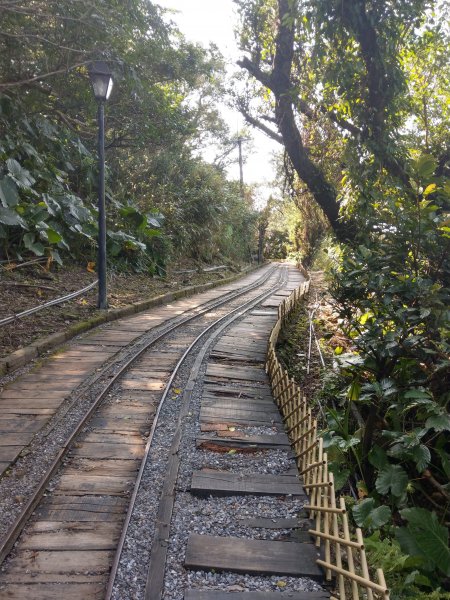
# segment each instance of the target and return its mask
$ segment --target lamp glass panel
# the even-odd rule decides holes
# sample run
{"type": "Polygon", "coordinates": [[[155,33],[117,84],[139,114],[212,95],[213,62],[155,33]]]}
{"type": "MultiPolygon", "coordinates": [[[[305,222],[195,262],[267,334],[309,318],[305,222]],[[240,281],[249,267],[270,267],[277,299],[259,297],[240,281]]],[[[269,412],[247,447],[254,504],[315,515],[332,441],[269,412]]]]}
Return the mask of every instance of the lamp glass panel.
{"type": "Polygon", "coordinates": [[[96,99],[105,100],[107,99],[110,92],[109,90],[111,78],[109,74],[97,73],[91,73],[91,79],[92,83],[94,92],[96,99]]]}

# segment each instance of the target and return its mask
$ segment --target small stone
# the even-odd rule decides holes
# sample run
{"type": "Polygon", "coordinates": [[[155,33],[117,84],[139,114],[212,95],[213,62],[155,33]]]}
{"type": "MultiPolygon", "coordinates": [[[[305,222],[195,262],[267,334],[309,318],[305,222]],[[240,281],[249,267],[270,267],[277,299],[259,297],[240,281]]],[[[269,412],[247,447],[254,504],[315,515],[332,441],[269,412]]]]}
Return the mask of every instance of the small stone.
{"type": "Polygon", "coordinates": [[[226,587],[227,591],[234,592],[238,592],[243,591],[246,589],[240,585],[231,585],[231,586],[226,587]]]}

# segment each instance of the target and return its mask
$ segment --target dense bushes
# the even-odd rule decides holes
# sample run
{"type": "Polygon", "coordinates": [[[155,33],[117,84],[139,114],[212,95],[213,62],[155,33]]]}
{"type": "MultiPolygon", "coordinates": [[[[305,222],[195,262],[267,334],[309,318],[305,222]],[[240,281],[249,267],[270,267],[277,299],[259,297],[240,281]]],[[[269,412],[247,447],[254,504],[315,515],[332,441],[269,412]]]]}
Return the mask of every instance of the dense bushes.
{"type": "Polygon", "coordinates": [[[450,574],[450,552],[448,545],[450,490],[450,417],[449,413],[450,349],[448,334],[450,322],[449,301],[448,211],[450,202],[450,190],[447,178],[434,176],[437,166],[431,157],[423,156],[409,165],[415,196],[396,188],[382,194],[374,191],[370,202],[359,208],[366,221],[364,235],[357,235],[354,244],[343,245],[333,271],[331,288],[343,331],[351,341],[352,352],[334,357],[339,366],[338,376],[329,390],[340,399],[336,408],[328,411],[328,426],[325,442],[343,486],[350,473],[353,487],[359,490],[360,501],[353,507],[355,522],[370,532],[378,531],[370,539],[371,549],[379,554],[397,555],[391,570],[397,574],[397,598],[418,597],[419,591],[448,585],[450,574]]]}

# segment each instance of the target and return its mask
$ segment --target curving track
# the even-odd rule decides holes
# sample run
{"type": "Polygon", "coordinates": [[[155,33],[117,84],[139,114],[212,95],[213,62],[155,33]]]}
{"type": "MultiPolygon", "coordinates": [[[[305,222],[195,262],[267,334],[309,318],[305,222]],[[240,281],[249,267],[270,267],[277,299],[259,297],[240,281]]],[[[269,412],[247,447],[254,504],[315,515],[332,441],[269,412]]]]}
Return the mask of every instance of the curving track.
{"type": "MultiPolygon", "coordinates": [[[[29,390],[28,398],[42,407],[49,400],[53,410],[40,414],[38,431],[24,451],[23,437],[13,431],[10,436],[16,435],[21,456],[12,458],[8,481],[0,480],[0,490],[5,496],[23,472],[39,458],[42,462],[41,470],[35,470],[19,507],[10,512],[10,523],[1,540],[0,559],[5,560],[0,577],[0,598],[68,598],[102,598],[111,595],[133,508],[164,402],[178,405],[174,428],[158,432],[166,441],[172,457],[176,453],[180,438],[179,424],[189,411],[189,393],[181,394],[181,388],[191,390],[208,347],[232,323],[283,286],[286,280],[286,267],[268,267],[239,283],[221,290],[213,290],[194,299],[142,314],[84,337],[81,343],[54,359],[49,373],[39,373],[18,380],[15,394],[13,384],[1,399],[12,405],[20,402],[20,393],[29,390]],[[20,534],[12,554],[7,555],[20,534]],[[56,363],[62,370],[53,370],[56,363]],[[42,389],[35,389],[38,381],[42,389]]],[[[169,528],[170,516],[166,514],[156,527],[169,528]]],[[[163,571],[161,554],[156,557],[161,578],[163,571]]],[[[169,468],[168,477],[173,482],[177,473],[169,468]]]]}

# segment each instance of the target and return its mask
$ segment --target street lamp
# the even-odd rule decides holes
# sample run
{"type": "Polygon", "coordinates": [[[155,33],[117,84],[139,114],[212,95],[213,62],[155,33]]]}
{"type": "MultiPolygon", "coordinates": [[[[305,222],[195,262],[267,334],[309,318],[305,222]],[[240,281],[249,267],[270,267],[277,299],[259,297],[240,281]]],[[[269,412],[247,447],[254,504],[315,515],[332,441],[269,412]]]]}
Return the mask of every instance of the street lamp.
{"type": "Polygon", "coordinates": [[[105,163],[104,140],[104,103],[108,100],[112,90],[113,84],[112,74],[107,64],[101,61],[94,61],[89,68],[89,75],[93,89],[98,105],[98,162],[99,170],[98,193],[98,304],[98,308],[103,309],[108,309],[106,282],[106,223],[105,200],[105,163]]]}

